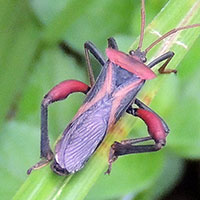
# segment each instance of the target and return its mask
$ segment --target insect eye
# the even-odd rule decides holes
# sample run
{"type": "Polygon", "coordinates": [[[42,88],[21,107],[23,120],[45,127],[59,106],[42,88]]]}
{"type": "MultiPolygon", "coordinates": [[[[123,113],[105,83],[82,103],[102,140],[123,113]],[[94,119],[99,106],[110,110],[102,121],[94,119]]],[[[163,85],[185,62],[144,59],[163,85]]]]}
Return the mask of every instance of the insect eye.
{"type": "Polygon", "coordinates": [[[146,57],[142,57],[141,59],[144,64],[147,60],[147,58],[146,57]]]}
{"type": "Polygon", "coordinates": [[[134,50],[130,50],[129,53],[130,55],[134,55],[135,53],[135,51],[134,50]]]}

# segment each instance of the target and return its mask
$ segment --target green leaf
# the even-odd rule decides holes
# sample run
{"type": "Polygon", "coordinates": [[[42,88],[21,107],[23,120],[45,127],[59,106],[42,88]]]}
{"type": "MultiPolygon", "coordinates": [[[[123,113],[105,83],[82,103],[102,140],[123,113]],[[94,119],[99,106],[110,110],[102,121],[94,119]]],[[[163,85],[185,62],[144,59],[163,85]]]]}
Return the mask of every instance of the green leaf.
{"type": "Polygon", "coordinates": [[[148,188],[137,195],[136,196],[135,200],[149,200],[160,199],[166,194],[170,192],[175,186],[177,182],[178,182],[182,175],[184,170],[184,164],[183,160],[178,157],[171,154],[167,154],[165,157],[165,162],[164,162],[161,174],[159,174],[159,178],[155,180],[153,184],[151,184],[148,188]]]}
{"type": "Polygon", "coordinates": [[[129,193],[137,194],[139,192],[147,189],[158,179],[162,172],[165,162],[164,163],[165,157],[163,152],[159,152],[155,154],[140,154],[130,156],[126,156],[119,159],[114,165],[110,176],[106,176],[102,173],[99,178],[97,182],[89,193],[87,197],[88,200],[97,199],[114,199],[120,197],[118,196],[123,196],[129,193]]]}
{"type": "MultiPolygon", "coordinates": [[[[94,188],[94,194],[91,189],[105,169],[107,162],[108,153],[110,146],[114,140],[119,140],[123,139],[134,129],[134,135],[145,135],[143,128],[139,131],[139,124],[135,124],[131,116],[125,116],[108,135],[106,139],[86,165],[84,169],[77,173],[66,177],[61,177],[53,173],[48,166],[40,170],[33,172],[27,179],[15,195],[14,199],[82,199],[86,198],[89,190],[92,198],[97,189],[94,188]]],[[[120,187],[120,183],[116,181],[124,175],[127,177],[122,179],[124,184],[127,180],[132,186],[132,191],[136,193],[150,187],[160,176],[165,158],[163,154],[170,150],[178,152],[176,148],[176,144],[171,141],[171,135],[169,135],[169,146],[157,154],[132,155],[133,163],[129,163],[128,158],[122,158],[113,165],[113,170],[111,174],[112,190],[114,194],[109,194],[108,190],[103,197],[115,197],[123,195],[128,192],[131,192],[131,187],[120,187]],[[130,168],[125,164],[131,164],[130,168]],[[134,173],[131,173],[131,169],[134,169],[134,173]],[[129,179],[127,174],[131,174],[129,179]],[[120,188],[120,191],[114,188],[120,188]]],[[[158,37],[153,29],[162,34],[174,27],[182,25],[183,21],[186,24],[198,23],[200,21],[199,17],[200,7],[199,2],[195,1],[185,1],[171,0],[162,11],[146,29],[144,47],[146,47],[158,37]]],[[[53,84],[57,83],[58,79],[53,77],[60,74],[52,72],[52,80],[49,75],[45,77],[46,72],[51,75],[51,71],[46,64],[49,58],[49,65],[54,62],[56,70],[56,63],[58,60],[58,68],[64,63],[62,58],[57,60],[60,55],[57,50],[48,52],[45,48],[39,60],[36,71],[32,75],[36,77],[29,81],[34,84],[32,89],[30,85],[26,91],[30,91],[31,95],[26,93],[20,108],[27,114],[18,113],[17,118],[23,121],[31,124],[33,119],[35,125],[39,120],[37,117],[33,117],[28,109],[31,108],[31,97],[35,98],[38,103],[33,105],[36,108],[39,104],[39,99],[42,99],[41,94],[47,92],[53,84]],[[22,106],[27,103],[28,105],[26,109],[22,106]],[[42,71],[42,66],[45,66],[46,70],[42,71]],[[37,78],[41,85],[37,86],[37,78]],[[52,84],[47,88],[50,83],[52,84]]],[[[158,56],[162,51],[173,50],[176,54],[168,68],[175,68],[189,50],[192,45],[199,36],[199,28],[195,29],[187,30],[177,33],[174,37],[170,38],[170,42],[163,41],[149,53],[148,57],[152,59],[158,56]],[[179,41],[187,46],[187,49],[180,45],[177,41],[179,41]]],[[[82,2],[79,6],[84,5],[81,9],[74,13],[74,6],[78,5],[78,1],[70,4],[71,6],[64,8],[47,26],[42,34],[45,41],[53,43],[61,39],[65,32],[80,16],[84,16],[86,5],[86,1],[80,1],[82,2]],[[67,18],[70,14],[73,17],[67,18]]],[[[159,89],[170,80],[176,79],[173,75],[169,76],[163,76],[159,75],[157,79],[148,82],[139,97],[149,103],[156,94],[160,95],[159,89]]],[[[166,116],[171,113],[171,110],[176,109],[177,102],[173,99],[168,103],[176,103],[171,105],[160,102],[156,105],[154,102],[153,106],[162,114],[163,109],[166,116]]],[[[51,130],[55,129],[58,133],[62,128],[58,132],[59,125],[59,121],[62,117],[57,113],[56,117],[54,118],[55,122],[51,121],[51,130]]],[[[171,84],[167,93],[162,94],[162,98],[167,100],[167,98],[173,96],[171,93],[171,88],[178,90],[178,86],[171,84]]],[[[103,181],[107,180],[111,177],[102,177],[98,185],[104,186],[103,181]]],[[[108,23],[112,30],[112,23],[109,24],[109,19],[104,23],[108,23]]],[[[29,150],[33,152],[30,148],[24,148],[25,152],[29,150]]],[[[113,13],[109,13],[109,17],[115,16],[113,13]]],[[[40,112],[34,109],[34,115],[40,112]]],[[[59,113],[63,112],[62,106],[60,108],[59,113]]],[[[32,145],[37,149],[39,141],[36,145],[32,145]]],[[[77,74],[82,73],[82,71],[77,70],[77,74]]],[[[173,129],[173,135],[177,134],[173,129]]],[[[66,121],[71,117],[67,116],[66,121]]],[[[20,154],[23,157],[28,155],[20,154]]],[[[31,133],[27,129],[27,134],[31,133]]],[[[70,105],[73,107],[73,101],[70,105]]],[[[88,5],[91,3],[88,0],[88,5]]],[[[137,46],[137,41],[134,45],[137,46]]],[[[69,75],[72,72],[68,71],[69,75]]],[[[74,78],[78,75],[75,74],[74,78]]],[[[36,159],[35,157],[32,162],[36,159]]]]}
{"type": "Polygon", "coordinates": [[[181,102],[176,105],[176,111],[172,113],[171,111],[171,117],[169,121],[174,128],[173,132],[174,132],[169,139],[169,147],[178,154],[187,158],[195,158],[199,159],[200,157],[200,148],[199,150],[200,142],[200,127],[198,126],[200,115],[199,111],[200,109],[200,97],[198,89],[196,86],[200,85],[199,75],[200,71],[199,69],[194,71],[191,81],[190,79],[184,86],[186,87],[180,87],[180,92],[176,97],[177,102],[181,102]]]}
{"type": "Polygon", "coordinates": [[[43,40],[48,44],[53,44],[61,40],[64,34],[71,24],[75,22],[79,16],[84,15],[85,10],[89,5],[91,2],[91,0],[79,1],[81,0],[69,0],[66,5],[58,15],[54,18],[53,19],[44,30],[43,35],[43,40]]]}
{"type": "Polygon", "coordinates": [[[84,41],[90,40],[94,42],[99,47],[103,47],[106,43],[105,39],[111,36],[120,32],[130,33],[130,19],[132,14],[133,2],[132,0],[127,0],[126,3],[121,3],[120,1],[110,0],[83,1],[77,0],[78,1],[66,0],[57,2],[48,0],[42,1],[35,0],[30,2],[34,10],[41,22],[45,23],[46,27],[44,31],[44,40],[47,42],[52,43],[58,40],[62,37],[71,44],[77,49],[82,49],[84,41]],[[109,18],[109,23],[106,21],[112,12],[113,17],[109,18]],[[110,28],[110,24],[112,24],[112,28],[110,28]],[[97,34],[94,33],[94,29],[97,34]]]}
{"type": "Polygon", "coordinates": [[[44,1],[36,0],[29,0],[31,6],[33,10],[33,11],[39,20],[40,21],[44,24],[48,25],[60,12],[62,12],[63,9],[69,1],[69,0],[56,1],[52,0],[42,0],[44,1]]]}
{"type": "Polygon", "coordinates": [[[0,25],[1,29],[0,34],[0,53],[1,57],[0,62],[0,88],[1,94],[0,103],[1,107],[0,118],[0,123],[1,125],[9,111],[11,105],[15,106],[17,98],[22,91],[28,78],[27,78],[30,68],[32,64],[32,60],[35,55],[35,52],[39,41],[39,37],[38,32],[39,32],[38,27],[36,23],[33,19],[28,6],[24,1],[19,2],[15,2],[9,1],[8,2],[2,1],[0,8],[1,17],[0,20],[0,25]],[[23,13],[23,18],[21,14],[21,13],[23,13]]]}
{"type": "Polygon", "coordinates": [[[38,156],[37,151],[39,147],[39,143],[35,144],[36,136],[40,129],[24,123],[14,122],[13,121],[5,124],[4,128],[2,128],[0,144],[1,148],[0,167],[0,179],[1,189],[0,194],[2,199],[11,199],[20,185],[24,182],[26,178],[24,175],[24,173],[28,167],[32,164],[32,157],[38,156]],[[30,151],[30,146],[35,146],[34,149],[30,151]]]}

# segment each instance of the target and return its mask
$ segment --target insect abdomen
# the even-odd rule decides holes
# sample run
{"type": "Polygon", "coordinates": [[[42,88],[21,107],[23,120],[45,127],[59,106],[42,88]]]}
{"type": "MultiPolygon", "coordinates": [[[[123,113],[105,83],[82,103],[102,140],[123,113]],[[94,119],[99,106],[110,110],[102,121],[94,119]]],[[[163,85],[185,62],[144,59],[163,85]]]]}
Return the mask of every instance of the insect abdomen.
{"type": "Polygon", "coordinates": [[[56,161],[60,166],[61,168],[66,169],[69,173],[73,173],[81,169],[102,141],[107,131],[108,124],[110,113],[112,103],[110,98],[106,97],[100,100],[83,113],[70,124],[65,130],[61,139],[56,146],[56,153],[55,157],[56,161]]]}

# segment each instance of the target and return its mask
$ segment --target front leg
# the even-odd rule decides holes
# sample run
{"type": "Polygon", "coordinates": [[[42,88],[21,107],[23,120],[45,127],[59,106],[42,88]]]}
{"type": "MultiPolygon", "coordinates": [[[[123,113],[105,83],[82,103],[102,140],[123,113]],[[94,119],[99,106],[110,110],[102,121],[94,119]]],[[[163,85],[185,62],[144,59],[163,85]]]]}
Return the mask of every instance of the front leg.
{"type": "Polygon", "coordinates": [[[174,52],[170,51],[160,56],[154,60],[150,63],[148,65],[149,68],[151,68],[158,64],[159,63],[163,61],[165,61],[163,65],[158,69],[158,72],[161,74],[166,74],[175,73],[176,75],[177,71],[178,70],[172,69],[166,69],[166,67],[173,57],[174,56],[174,52]]]}
{"type": "Polygon", "coordinates": [[[57,101],[63,100],[67,98],[69,94],[76,92],[82,92],[86,94],[89,90],[90,89],[88,85],[80,81],[74,80],[67,80],[60,83],[54,87],[45,95],[43,100],[41,104],[41,134],[40,153],[40,157],[43,159],[37,163],[29,169],[28,168],[27,174],[30,174],[32,170],[38,169],[45,166],[53,159],[54,155],[52,151],[49,143],[48,130],[48,105],[57,101]]]}
{"type": "Polygon", "coordinates": [[[162,118],[153,111],[147,106],[137,99],[135,100],[136,106],[137,104],[139,108],[133,108],[130,106],[127,110],[128,113],[132,115],[140,118],[144,121],[147,126],[147,129],[150,136],[141,138],[139,138],[124,140],[120,142],[114,142],[114,143],[111,147],[109,155],[109,161],[108,159],[109,165],[108,169],[106,172],[108,175],[111,171],[112,163],[120,156],[128,154],[141,153],[158,151],[159,150],[166,144],[166,137],[169,132],[169,129],[167,125],[162,118]],[[154,143],[155,144],[149,145],[135,145],[135,144],[147,141],[152,140],[153,139],[154,143]]]}
{"type": "Polygon", "coordinates": [[[98,49],[97,48],[92,42],[88,41],[84,43],[85,55],[86,60],[87,64],[87,69],[89,77],[91,87],[92,86],[95,84],[95,80],[93,71],[92,66],[90,60],[89,52],[94,56],[101,65],[101,66],[105,66],[104,65],[106,61],[105,60],[98,49]]]}

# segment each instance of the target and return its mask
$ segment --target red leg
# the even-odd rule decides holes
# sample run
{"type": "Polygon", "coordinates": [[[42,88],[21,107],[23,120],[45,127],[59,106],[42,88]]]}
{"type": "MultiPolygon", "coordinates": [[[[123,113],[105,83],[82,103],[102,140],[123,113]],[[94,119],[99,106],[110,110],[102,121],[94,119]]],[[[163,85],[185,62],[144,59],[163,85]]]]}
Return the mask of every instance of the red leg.
{"type": "Polygon", "coordinates": [[[161,143],[165,144],[165,140],[167,133],[166,135],[165,129],[161,120],[156,114],[147,110],[145,110],[140,108],[138,109],[134,109],[135,112],[134,115],[141,118],[146,124],[148,129],[149,134],[153,139],[156,143],[161,143]]]}
{"type": "Polygon", "coordinates": [[[168,129],[164,126],[161,118],[155,113],[150,111],[151,110],[146,110],[142,108],[137,108],[139,109],[132,109],[132,111],[129,111],[129,113],[140,118],[146,123],[149,135],[151,135],[148,137],[132,139],[121,141],[121,143],[117,142],[114,143],[111,147],[111,149],[109,155],[109,166],[107,171],[106,172],[108,175],[111,171],[112,163],[120,156],[128,154],[138,153],[151,152],[160,150],[166,143],[166,138],[168,129]],[[155,144],[149,145],[134,145],[134,144],[146,141],[148,141],[149,140],[154,140],[155,144]]]}
{"type": "MultiPolygon", "coordinates": [[[[146,110],[155,114],[156,117],[160,119],[164,128],[166,134],[167,134],[171,131],[170,130],[168,126],[164,120],[163,120],[161,116],[160,116],[154,111],[149,107],[142,102],[138,99],[136,98],[134,103],[140,108],[146,110]]],[[[133,115],[134,115],[134,110],[131,105],[127,110],[127,112],[133,115]]]]}
{"type": "Polygon", "coordinates": [[[40,150],[41,148],[40,157],[43,158],[43,159],[37,163],[26,172],[30,174],[32,170],[41,168],[42,167],[46,165],[52,160],[54,156],[52,151],[50,147],[48,133],[48,105],[54,102],[62,100],[66,98],[70,94],[76,92],[82,92],[86,94],[89,90],[90,89],[88,85],[80,81],[74,80],[67,80],[60,83],[54,87],[45,95],[41,105],[41,139],[40,150]]]}

